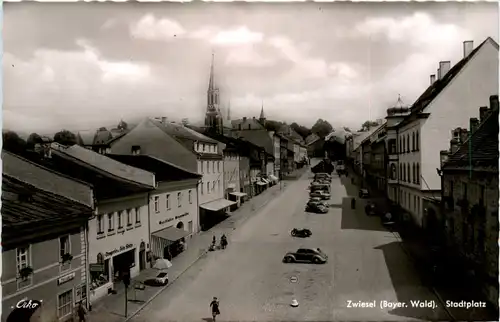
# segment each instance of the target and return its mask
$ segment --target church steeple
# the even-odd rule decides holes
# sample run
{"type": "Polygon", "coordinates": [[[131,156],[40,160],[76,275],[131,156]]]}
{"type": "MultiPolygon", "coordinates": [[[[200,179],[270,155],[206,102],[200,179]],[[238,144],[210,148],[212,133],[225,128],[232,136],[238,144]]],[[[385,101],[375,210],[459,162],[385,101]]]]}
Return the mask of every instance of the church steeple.
{"type": "Polygon", "coordinates": [[[222,133],[222,119],[220,111],[219,100],[219,90],[215,84],[214,69],[214,54],[212,51],[212,57],[207,95],[207,106],[205,120],[205,126],[210,129],[210,131],[217,133],[222,133]]]}
{"type": "Polygon", "coordinates": [[[265,122],[266,119],[264,113],[263,105],[263,101],[262,100],[261,112],[259,117],[259,121],[261,122],[265,122]]]}

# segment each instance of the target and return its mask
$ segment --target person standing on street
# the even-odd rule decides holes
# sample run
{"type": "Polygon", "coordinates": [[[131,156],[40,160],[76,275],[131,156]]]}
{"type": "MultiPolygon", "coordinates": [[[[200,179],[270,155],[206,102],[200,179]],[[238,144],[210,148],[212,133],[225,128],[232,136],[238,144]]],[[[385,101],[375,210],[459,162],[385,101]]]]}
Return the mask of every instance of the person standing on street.
{"type": "Polygon", "coordinates": [[[86,322],[86,318],[87,312],[85,308],[82,304],[82,302],[80,302],[78,306],[77,311],[78,321],[81,322],[86,322]]]}
{"type": "Polygon", "coordinates": [[[218,297],[213,297],[213,299],[211,303],[210,304],[211,310],[212,308],[212,321],[215,322],[216,322],[216,316],[219,315],[220,315],[219,306],[219,302],[217,298],[218,297]]]}

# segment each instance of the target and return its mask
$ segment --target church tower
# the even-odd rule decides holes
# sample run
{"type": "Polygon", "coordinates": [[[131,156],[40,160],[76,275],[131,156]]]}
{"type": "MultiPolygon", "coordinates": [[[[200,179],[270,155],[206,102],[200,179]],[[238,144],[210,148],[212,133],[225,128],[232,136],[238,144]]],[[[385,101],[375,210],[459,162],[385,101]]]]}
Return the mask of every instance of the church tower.
{"type": "Polygon", "coordinates": [[[259,117],[259,121],[264,127],[265,125],[266,119],[264,113],[263,104],[263,100],[262,103],[261,112],[259,117]]]}
{"type": "Polygon", "coordinates": [[[212,60],[210,73],[209,84],[207,94],[207,106],[205,120],[205,126],[210,132],[215,133],[222,133],[222,124],[223,120],[220,111],[219,94],[219,90],[216,86],[214,78],[214,55],[212,52],[212,60]]]}

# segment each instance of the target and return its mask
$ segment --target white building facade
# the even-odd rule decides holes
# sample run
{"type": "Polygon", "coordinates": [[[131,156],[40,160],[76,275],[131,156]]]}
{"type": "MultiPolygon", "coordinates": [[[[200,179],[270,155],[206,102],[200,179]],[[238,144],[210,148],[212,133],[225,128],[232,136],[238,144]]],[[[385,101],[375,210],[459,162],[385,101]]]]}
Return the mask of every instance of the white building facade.
{"type": "Polygon", "coordinates": [[[158,258],[165,258],[165,251],[166,247],[177,241],[177,237],[187,238],[200,231],[197,185],[199,179],[186,179],[183,180],[167,182],[160,182],[155,190],[151,193],[150,198],[149,210],[150,216],[149,220],[151,235],[151,254],[158,258]]]}
{"type": "Polygon", "coordinates": [[[207,143],[200,143],[195,146],[195,151],[201,155],[198,159],[198,173],[202,175],[202,179],[199,186],[198,193],[198,199],[200,205],[223,198],[224,198],[224,166],[222,156],[219,155],[219,145],[207,143]]]}
{"type": "Polygon", "coordinates": [[[225,197],[228,198],[230,193],[235,192],[240,192],[240,180],[239,176],[240,172],[240,156],[235,152],[224,152],[224,157],[223,164],[224,176],[223,174],[224,181],[225,197]]]}
{"type": "Polygon", "coordinates": [[[108,290],[113,288],[114,278],[120,267],[130,264],[130,271],[131,277],[136,276],[141,270],[146,268],[147,259],[146,254],[150,246],[148,214],[148,192],[135,195],[98,202],[97,215],[89,221],[88,233],[90,272],[90,299],[91,303],[108,294],[108,290]]]}
{"type": "Polygon", "coordinates": [[[276,135],[272,134],[273,142],[274,164],[274,173],[272,174],[278,178],[280,178],[280,137],[276,135]]]}
{"type": "Polygon", "coordinates": [[[436,84],[443,88],[425,104],[419,98],[412,108],[411,114],[397,126],[397,135],[399,187],[399,204],[410,213],[417,224],[422,225],[423,212],[422,201],[423,197],[436,198],[440,195],[441,181],[437,171],[440,167],[440,151],[449,149],[450,132],[457,127],[469,128],[469,121],[471,117],[477,116],[477,106],[488,106],[490,96],[498,94],[499,83],[498,70],[499,65],[498,52],[498,44],[489,38],[473,51],[472,42],[464,42],[464,59],[452,68],[449,61],[440,62],[437,74],[430,77],[431,87],[436,84]]]}

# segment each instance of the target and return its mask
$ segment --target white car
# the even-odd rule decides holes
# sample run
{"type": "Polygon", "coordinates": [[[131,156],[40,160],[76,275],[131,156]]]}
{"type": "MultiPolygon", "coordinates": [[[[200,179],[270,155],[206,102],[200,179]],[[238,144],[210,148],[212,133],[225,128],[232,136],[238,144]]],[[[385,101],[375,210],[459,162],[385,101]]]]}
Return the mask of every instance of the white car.
{"type": "Polygon", "coordinates": [[[155,279],[156,282],[162,285],[167,285],[169,281],[168,277],[168,273],[164,272],[162,272],[158,274],[155,279]]]}

